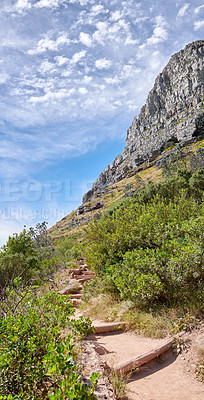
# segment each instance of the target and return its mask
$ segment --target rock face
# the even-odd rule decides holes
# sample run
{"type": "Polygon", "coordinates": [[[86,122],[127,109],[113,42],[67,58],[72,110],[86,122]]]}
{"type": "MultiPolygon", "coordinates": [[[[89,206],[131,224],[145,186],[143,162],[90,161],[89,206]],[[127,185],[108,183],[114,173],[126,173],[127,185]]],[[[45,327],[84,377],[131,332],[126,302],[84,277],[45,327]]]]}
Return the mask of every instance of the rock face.
{"type": "Polygon", "coordinates": [[[176,143],[180,142],[187,143],[203,133],[204,129],[204,41],[196,41],[188,45],[182,50],[172,56],[169,62],[160,74],[156,78],[153,89],[149,93],[146,103],[142,108],[139,115],[135,117],[132,124],[127,132],[126,145],[122,153],[108,166],[105,169],[94,183],[92,189],[83,196],[83,203],[90,199],[94,195],[101,192],[106,187],[115,183],[122,179],[133,171],[136,172],[142,163],[154,160],[163,150],[168,143],[172,141],[176,143]]]}

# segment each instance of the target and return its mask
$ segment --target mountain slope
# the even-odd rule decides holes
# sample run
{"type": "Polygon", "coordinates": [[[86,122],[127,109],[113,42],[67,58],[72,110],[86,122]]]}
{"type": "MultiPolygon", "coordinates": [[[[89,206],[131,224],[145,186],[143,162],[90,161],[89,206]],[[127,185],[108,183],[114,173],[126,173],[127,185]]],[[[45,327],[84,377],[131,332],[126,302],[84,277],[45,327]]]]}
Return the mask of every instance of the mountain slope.
{"type": "Polygon", "coordinates": [[[185,49],[173,55],[167,65],[155,80],[154,86],[148,96],[146,103],[142,108],[140,114],[134,118],[132,125],[127,131],[126,146],[122,153],[103,171],[93,185],[92,189],[83,196],[83,205],[65,217],[50,229],[49,231],[54,238],[62,237],[79,231],[79,228],[101,213],[111,204],[125,195],[128,187],[133,191],[144,185],[150,180],[162,180],[160,164],[162,159],[171,155],[171,147],[178,142],[182,144],[184,154],[194,153],[199,146],[204,148],[204,63],[203,59],[204,53],[204,41],[198,41],[187,45],[185,49]]]}
{"type": "Polygon", "coordinates": [[[94,183],[92,189],[83,196],[83,203],[92,198],[94,194],[98,194],[106,187],[112,185],[127,176],[130,171],[135,171],[139,170],[141,164],[146,161],[148,163],[156,158],[171,141],[186,143],[203,133],[204,123],[204,41],[198,41],[187,45],[184,49],[173,55],[167,65],[157,77],[155,81],[153,89],[149,93],[146,103],[142,108],[140,114],[136,117],[127,132],[126,142],[126,146],[121,154],[108,166],[105,169],[94,183]]]}

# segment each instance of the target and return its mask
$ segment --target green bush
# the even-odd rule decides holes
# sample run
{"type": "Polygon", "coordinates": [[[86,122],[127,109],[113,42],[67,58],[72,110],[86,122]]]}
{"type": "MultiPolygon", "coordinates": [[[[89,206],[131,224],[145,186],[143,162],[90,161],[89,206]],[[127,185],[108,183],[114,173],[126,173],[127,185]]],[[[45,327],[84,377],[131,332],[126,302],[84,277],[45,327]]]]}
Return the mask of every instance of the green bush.
{"type": "MultiPolygon", "coordinates": [[[[96,273],[102,277],[109,278],[116,287],[122,298],[130,299],[141,307],[160,303],[164,303],[169,305],[191,301],[192,297],[197,298],[202,304],[202,289],[204,273],[204,204],[191,198],[186,198],[186,192],[182,192],[173,199],[169,199],[167,203],[160,195],[155,196],[152,200],[144,204],[131,199],[120,202],[118,208],[109,211],[98,221],[91,223],[87,231],[87,242],[86,255],[88,264],[95,269],[96,273]]],[[[189,178],[182,175],[183,181],[189,178]]]]}
{"type": "Polygon", "coordinates": [[[202,200],[204,192],[204,167],[200,168],[190,177],[189,183],[192,195],[196,198],[200,200],[202,200]]]}
{"type": "MultiPolygon", "coordinates": [[[[74,311],[69,300],[62,296],[58,295],[53,292],[41,298],[29,296],[25,297],[18,311],[14,316],[10,311],[5,318],[0,317],[0,394],[11,399],[31,399],[35,400],[40,399],[65,399],[69,398],[82,399],[95,399],[93,392],[97,379],[97,375],[92,375],[93,387],[90,389],[84,384],[78,367],[77,356],[73,342],[77,338],[92,332],[91,323],[89,319],[81,319],[77,322],[71,317],[74,311]],[[62,335],[63,329],[66,329],[67,335],[62,335]]],[[[13,295],[11,291],[10,296],[13,295]]]]}
{"type": "Polygon", "coordinates": [[[47,237],[47,233],[45,231],[46,227],[45,223],[41,224],[38,224],[36,229],[31,228],[28,230],[25,229],[18,234],[13,234],[13,236],[9,236],[7,243],[1,248],[0,257],[0,291],[5,290],[8,285],[11,286],[16,277],[21,277],[22,285],[32,284],[34,282],[40,283],[41,280],[52,274],[57,269],[58,260],[56,257],[54,249],[51,242],[47,237]]]}

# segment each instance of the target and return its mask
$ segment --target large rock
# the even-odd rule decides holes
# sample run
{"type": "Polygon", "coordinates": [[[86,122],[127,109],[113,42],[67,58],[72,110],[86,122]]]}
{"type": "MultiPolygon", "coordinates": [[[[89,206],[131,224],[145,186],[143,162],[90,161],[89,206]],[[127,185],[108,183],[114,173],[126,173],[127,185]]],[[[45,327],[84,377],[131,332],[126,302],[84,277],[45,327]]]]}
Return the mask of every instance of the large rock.
{"type": "Polygon", "coordinates": [[[165,145],[170,141],[186,143],[203,133],[204,129],[204,63],[203,59],[204,53],[204,41],[200,40],[192,43],[188,45],[182,50],[172,56],[168,64],[156,78],[153,89],[149,93],[146,103],[142,108],[140,114],[136,117],[127,132],[126,142],[126,146],[122,153],[101,173],[99,177],[94,183],[92,188],[88,193],[84,195],[83,202],[87,201],[108,186],[113,184],[124,178],[132,169],[136,171],[143,162],[155,159],[162,151],[165,145]]]}

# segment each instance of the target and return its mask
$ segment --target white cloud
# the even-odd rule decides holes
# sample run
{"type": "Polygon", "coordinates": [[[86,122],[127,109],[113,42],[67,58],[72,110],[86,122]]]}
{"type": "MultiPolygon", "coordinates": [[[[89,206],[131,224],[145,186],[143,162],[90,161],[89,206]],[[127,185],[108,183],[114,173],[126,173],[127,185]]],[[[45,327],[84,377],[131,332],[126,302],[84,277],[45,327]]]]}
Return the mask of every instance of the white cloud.
{"type": "Polygon", "coordinates": [[[0,84],[4,84],[5,83],[9,80],[10,76],[10,75],[6,73],[2,73],[1,75],[0,73],[0,84]]]}
{"type": "Polygon", "coordinates": [[[92,82],[91,81],[94,79],[90,76],[86,76],[86,74],[83,79],[84,84],[88,84],[92,82]]]}
{"type": "Polygon", "coordinates": [[[194,12],[197,14],[199,14],[202,10],[204,7],[204,5],[202,5],[200,6],[196,8],[195,8],[194,12]]]}
{"type": "Polygon", "coordinates": [[[78,88],[80,89],[78,90],[80,94],[83,94],[81,95],[86,94],[88,93],[88,92],[86,88],[84,87],[80,87],[82,88],[78,88]]]}
{"type": "MultiPolygon", "coordinates": [[[[67,2],[67,0],[40,0],[34,3],[30,0],[18,0],[14,8],[14,11],[16,11],[20,14],[22,14],[24,11],[29,10],[33,7],[38,9],[43,8],[57,8],[64,4],[65,6],[67,2]]],[[[8,8],[10,7],[6,8],[7,11],[12,11],[12,8],[8,8]]]]}
{"type": "Polygon", "coordinates": [[[66,3],[66,0],[41,0],[34,4],[36,5],[33,5],[37,8],[45,8],[43,7],[50,8],[54,8],[58,7],[63,4],[66,3]]]}
{"type": "Polygon", "coordinates": [[[97,69],[106,69],[110,68],[110,67],[112,64],[111,60],[109,60],[105,58],[100,58],[102,59],[99,59],[95,61],[95,65],[97,69]]]}
{"type": "Polygon", "coordinates": [[[164,18],[160,15],[156,17],[156,22],[155,27],[153,31],[153,35],[149,38],[148,37],[147,43],[148,45],[157,44],[166,40],[168,35],[167,30],[165,29],[167,24],[164,18]]]}
{"type": "Polygon", "coordinates": [[[87,51],[83,50],[79,52],[78,52],[73,55],[71,60],[71,64],[77,64],[80,60],[86,56],[86,52],[87,51]]]}
{"type": "Polygon", "coordinates": [[[96,2],[93,0],[69,0],[69,2],[75,4],[73,3],[78,3],[82,6],[90,4],[94,4],[96,2]]]}
{"type": "Polygon", "coordinates": [[[128,80],[135,75],[140,73],[141,71],[141,69],[137,67],[134,66],[136,65],[126,64],[128,65],[124,65],[123,67],[120,75],[123,80],[128,80]]]}
{"type": "Polygon", "coordinates": [[[54,91],[47,90],[47,92],[45,95],[41,96],[32,96],[29,100],[30,103],[45,103],[54,102],[57,100],[62,100],[62,99],[70,97],[74,92],[75,94],[75,89],[73,88],[69,90],[63,89],[53,92],[54,91]]]}
{"type": "Polygon", "coordinates": [[[91,11],[91,15],[93,16],[97,16],[99,14],[104,12],[105,11],[103,6],[100,4],[101,5],[96,5],[92,6],[91,11]]]}
{"type": "Polygon", "coordinates": [[[123,17],[120,11],[118,10],[116,10],[116,11],[112,13],[111,18],[112,21],[117,21],[121,19],[123,17]]]}
{"type": "Polygon", "coordinates": [[[58,66],[62,66],[66,64],[69,60],[67,57],[60,56],[56,56],[55,59],[55,60],[58,65],[58,66]]]}
{"type": "Polygon", "coordinates": [[[185,3],[180,9],[178,13],[178,17],[183,17],[186,13],[186,12],[190,5],[189,3],[185,3]]]}
{"type": "Polygon", "coordinates": [[[55,65],[47,60],[44,60],[41,64],[39,68],[39,70],[42,74],[46,74],[48,72],[54,72],[55,70],[55,65]]]}
{"type": "Polygon", "coordinates": [[[204,20],[198,20],[200,21],[196,21],[194,24],[194,30],[196,31],[204,27],[204,20]]]}
{"type": "Polygon", "coordinates": [[[29,0],[18,0],[17,4],[15,5],[15,9],[20,13],[24,10],[29,9],[31,8],[31,4],[29,0]]]}
{"type": "Polygon", "coordinates": [[[89,34],[82,32],[81,31],[79,39],[81,43],[88,47],[91,47],[93,43],[92,44],[92,40],[89,34]]]}
{"type": "Polygon", "coordinates": [[[62,32],[57,38],[56,40],[53,40],[48,37],[45,38],[38,41],[37,47],[34,49],[28,50],[28,54],[33,55],[40,54],[45,52],[48,50],[53,51],[57,51],[60,46],[64,45],[68,45],[70,44],[70,40],[66,32],[62,32]]]}
{"type": "Polygon", "coordinates": [[[101,22],[101,21],[96,24],[97,30],[94,32],[93,37],[94,40],[103,45],[104,45],[104,40],[107,36],[108,30],[108,24],[105,22],[101,22]]]}
{"type": "Polygon", "coordinates": [[[127,37],[125,41],[125,45],[135,45],[139,43],[139,40],[137,39],[133,39],[130,35],[128,36],[127,37]]]}
{"type": "Polygon", "coordinates": [[[109,85],[110,84],[115,85],[119,83],[120,81],[119,77],[117,76],[113,76],[115,77],[111,77],[105,78],[105,82],[109,85]]]}
{"type": "Polygon", "coordinates": [[[61,76],[66,77],[70,77],[68,76],[72,75],[73,71],[71,68],[69,68],[67,69],[63,71],[62,70],[61,76]]]}

